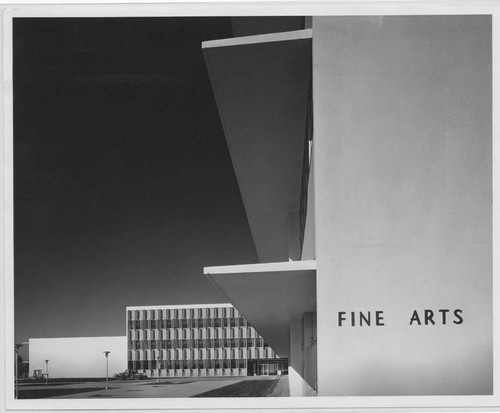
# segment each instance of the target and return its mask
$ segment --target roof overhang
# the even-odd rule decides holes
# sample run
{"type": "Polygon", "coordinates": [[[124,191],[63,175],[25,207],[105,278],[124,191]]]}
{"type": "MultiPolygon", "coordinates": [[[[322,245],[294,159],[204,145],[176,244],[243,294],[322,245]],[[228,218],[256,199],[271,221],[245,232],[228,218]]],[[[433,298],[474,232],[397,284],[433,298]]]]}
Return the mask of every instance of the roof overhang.
{"type": "Polygon", "coordinates": [[[300,255],[299,215],[308,102],[310,91],[312,30],[301,30],[210,41],[204,42],[202,46],[220,116],[256,249],[260,262],[286,261],[290,258],[299,259],[300,255]]]}
{"type": "Polygon", "coordinates": [[[288,357],[289,353],[290,331],[290,324],[294,321],[300,320],[304,312],[314,311],[316,307],[316,261],[295,261],[288,262],[212,267],[204,267],[204,273],[225,295],[275,351],[281,357],[288,357]]]}

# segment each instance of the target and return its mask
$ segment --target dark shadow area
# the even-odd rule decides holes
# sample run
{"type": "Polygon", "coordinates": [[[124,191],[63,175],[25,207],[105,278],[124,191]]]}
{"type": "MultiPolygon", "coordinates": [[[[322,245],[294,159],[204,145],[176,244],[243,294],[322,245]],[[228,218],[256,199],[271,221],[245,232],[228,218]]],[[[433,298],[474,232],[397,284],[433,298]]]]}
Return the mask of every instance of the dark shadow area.
{"type": "Polygon", "coordinates": [[[277,382],[277,380],[269,381],[271,380],[247,380],[226,386],[210,391],[193,396],[194,397],[266,397],[272,393],[277,382]]]}

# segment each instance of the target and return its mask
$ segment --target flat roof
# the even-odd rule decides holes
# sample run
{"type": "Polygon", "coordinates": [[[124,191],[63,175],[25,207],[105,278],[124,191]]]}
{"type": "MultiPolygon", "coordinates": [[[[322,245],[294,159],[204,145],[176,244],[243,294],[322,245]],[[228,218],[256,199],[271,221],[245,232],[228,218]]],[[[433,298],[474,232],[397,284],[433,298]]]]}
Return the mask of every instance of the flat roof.
{"type": "MultiPolygon", "coordinates": [[[[44,340],[85,340],[106,339],[106,340],[113,339],[122,339],[122,340],[127,338],[125,334],[124,336],[95,336],[73,337],[58,337],[36,338],[29,338],[29,341],[44,340]]],[[[28,344],[29,346],[29,342],[27,343],[22,343],[24,344],[28,344]]]]}
{"type": "Polygon", "coordinates": [[[204,308],[216,308],[233,307],[233,305],[229,303],[223,303],[221,304],[197,304],[175,305],[155,305],[147,306],[149,305],[143,306],[127,306],[125,310],[151,310],[174,309],[181,309],[204,308]]]}

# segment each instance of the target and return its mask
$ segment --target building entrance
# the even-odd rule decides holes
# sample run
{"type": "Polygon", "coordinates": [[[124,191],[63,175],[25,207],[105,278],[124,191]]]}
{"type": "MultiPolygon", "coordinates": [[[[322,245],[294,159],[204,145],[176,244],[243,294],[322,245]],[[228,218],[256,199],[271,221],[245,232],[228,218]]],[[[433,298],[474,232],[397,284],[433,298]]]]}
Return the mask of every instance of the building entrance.
{"type": "Polygon", "coordinates": [[[255,375],[264,376],[273,375],[288,374],[288,359],[263,359],[253,360],[249,359],[247,363],[247,371],[248,376],[257,376],[255,375]]]}

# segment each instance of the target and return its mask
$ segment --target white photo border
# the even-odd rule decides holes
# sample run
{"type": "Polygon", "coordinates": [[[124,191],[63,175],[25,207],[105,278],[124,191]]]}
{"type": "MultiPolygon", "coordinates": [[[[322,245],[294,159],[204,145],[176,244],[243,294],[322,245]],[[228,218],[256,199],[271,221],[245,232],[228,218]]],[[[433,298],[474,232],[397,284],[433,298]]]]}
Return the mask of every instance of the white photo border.
{"type": "Polygon", "coordinates": [[[264,410],[289,411],[293,410],[308,411],[387,410],[410,411],[459,411],[500,410],[500,331],[499,280],[500,234],[499,221],[500,179],[498,174],[500,162],[499,114],[500,92],[498,87],[500,75],[500,1],[465,1],[455,2],[419,1],[368,1],[336,2],[295,1],[215,2],[210,1],[158,3],[152,2],[103,2],[94,0],[83,4],[71,4],[67,1],[55,3],[38,1],[30,4],[0,4],[2,13],[3,77],[3,109],[1,113],[3,125],[3,179],[0,184],[3,195],[2,210],[4,218],[0,226],[3,236],[3,247],[0,252],[5,275],[3,300],[5,336],[1,344],[4,354],[0,366],[5,373],[1,380],[6,380],[0,391],[5,401],[3,409],[20,411],[52,410],[56,411],[79,410],[99,411],[118,410],[204,411],[219,410],[229,411],[264,410]],[[190,399],[179,398],[157,399],[114,399],[102,400],[80,399],[52,399],[18,400],[14,399],[14,359],[13,355],[14,335],[14,263],[13,240],[13,133],[12,24],[14,17],[151,17],[265,15],[329,15],[333,16],[394,15],[479,15],[492,15],[493,113],[493,307],[494,383],[493,396],[407,396],[369,397],[250,398],[190,399]]]}

